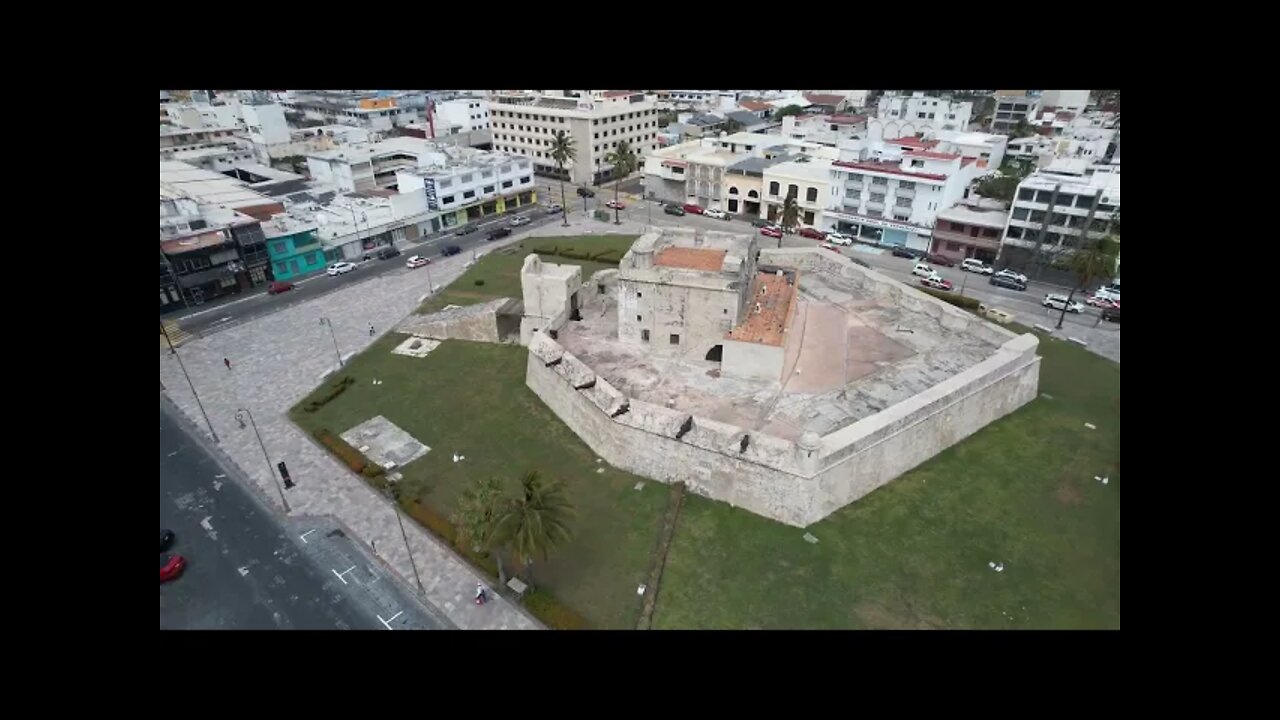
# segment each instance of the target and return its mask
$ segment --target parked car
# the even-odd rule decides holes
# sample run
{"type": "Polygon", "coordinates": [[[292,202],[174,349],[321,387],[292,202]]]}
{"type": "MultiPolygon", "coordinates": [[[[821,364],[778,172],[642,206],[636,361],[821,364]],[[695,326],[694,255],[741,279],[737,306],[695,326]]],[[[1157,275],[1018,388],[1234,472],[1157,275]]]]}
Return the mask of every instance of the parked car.
{"type": "Polygon", "coordinates": [[[460,254],[462,250],[459,246],[455,245],[447,245],[442,248],[442,255],[446,257],[454,255],[460,254]]]}
{"type": "Polygon", "coordinates": [[[965,271],[988,275],[994,274],[994,269],[986,264],[982,261],[975,258],[968,258],[961,263],[961,269],[965,271]]]}
{"type": "Polygon", "coordinates": [[[921,279],[919,283],[923,286],[944,291],[951,291],[954,287],[952,282],[944,279],[935,274],[921,279]]]}
{"type": "Polygon", "coordinates": [[[752,226],[756,228],[760,228],[767,227],[773,225],[773,222],[767,219],[760,218],[752,221],[752,226]]]}
{"type": "Polygon", "coordinates": [[[830,250],[840,254],[843,254],[839,247],[830,243],[824,242],[819,245],[820,248],[830,250]]]}
{"type": "Polygon", "coordinates": [[[686,216],[686,211],[682,207],[668,204],[664,206],[664,213],[667,214],[677,216],[686,216]]]}
{"type": "Polygon", "coordinates": [[[348,273],[355,270],[358,267],[353,263],[344,261],[332,264],[327,269],[327,274],[330,276],[335,276],[348,273]]]}
{"type": "Polygon", "coordinates": [[[1095,297],[1099,297],[1104,299],[1116,302],[1120,302],[1120,295],[1119,288],[1114,286],[1102,286],[1094,294],[1095,297]]]}
{"type": "Polygon", "coordinates": [[[180,555],[175,555],[162,562],[160,569],[160,582],[163,583],[176,579],[182,572],[186,564],[185,558],[180,555]]]}
{"type": "Polygon", "coordinates": [[[293,290],[294,288],[294,284],[286,281],[273,281],[268,286],[267,292],[269,295],[273,295],[293,290]]]}
{"type": "Polygon", "coordinates": [[[837,245],[848,246],[852,245],[854,241],[853,236],[837,232],[830,232],[826,234],[826,241],[837,245]]]}
{"type": "Polygon", "coordinates": [[[627,206],[622,202],[613,200],[608,200],[605,204],[606,207],[610,209],[625,210],[627,206]]]}
{"type": "Polygon", "coordinates": [[[1077,313],[1082,313],[1084,306],[1079,302],[1074,302],[1068,303],[1068,297],[1058,294],[1046,294],[1042,301],[1042,305],[1056,310],[1063,310],[1065,306],[1066,312],[1077,313]]]}
{"type": "Polygon", "coordinates": [[[954,267],[956,264],[955,260],[945,255],[934,253],[930,253],[925,256],[929,263],[946,267],[954,267]]]}
{"type": "Polygon", "coordinates": [[[776,226],[771,225],[761,228],[760,233],[761,235],[773,238],[782,238],[782,229],[776,226]]]}
{"type": "Polygon", "coordinates": [[[402,255],[401,251],[393,247],[389,247],[381,250],[378,255],[379,259],[384,260],[390,259],[402,255]]]}
{"type": "Polygon", "coordinates": [[[408,258],[406,265],[409,269],[414,269],[425,266],[431,263],[430,259],[426,257],[418,255],[415,255],[408,258]]]}
{"type": "Polygon", "coordinates": [[[171,546],[175,539],[175,535],[171,530],[160,528],[160,552],[163,552],[171,546]]]}
{"type": "Polygon", "coordinates": [[[994,286],[1023,291],[1027,289],[1026,283],[1011,275],[1003,275],[998,273],[989,278],[989,283],[994,286]]]}
{"type": "Polygon", "coordinates": [[[802,237],[819,240],[826,240],[826,233],[816,228],[808,227],[804,227],[799,230],[798,234],[802,237]]]}
{"type": "Polygon", "coordinates": [[[510,225],[512,227],[519,227],[532,221],[526,216],[516,216],[511,220],[510,225]]]}
{"type": "Polygon", "coordinates": [[[1007,268],[1000,271],[995,273],[993,277],[1001,277],[1010,278],[1016,280],[1025,286],[1029,280],[1026,275],[1011,270],[1007,268]]]}
{"type": "Polygon", "coordinates": [[[487,236],[487,240],[491,242],[501,238],[507,237],[511,235],[511,230],[506,227],[500,227],[491,231],[487,236]]]}
{"type": "Polygon", "coordinates": [[[720,209],[707,209],[702,212],[703,215],[709,217],[716,219],[727,220],[731,219],[728,213],[720,209]]]}
{"type": "Polygon", "coordinates": [[[922,256],[922,252],[903,246],[895,246],[892,251],[892,256],[913,259],[917,259],[922,256]]]}
{"type": "Polygon", "coordinates": [[[696,214],[703,214],[703,208],[695,203],[685,203],[682,207],[686,212],[696,214]]]}
{"type": "Polygon", "coordinates": [[[925,263],[917,263],[913,268],[911,272],[912,275],[923,277],[931,277],[937,275],[936,271],[929,265],[925,263]]]}
{"type": "Polygon", "coordinates": [[[1096,295],[1086,299],[1085,304],[1102,309],[1119,309],[1119,302],[1112,300],[1096,295]]]}
{"type": "Polygon", "coordinates": [[[558,203],[554,203],[546,207],[547,214],[551,214],[560,213],[564,210],[563,206],[558,203]]]}
{"type": "Polygon", "coordinates": [[[478,228],[474,225],[466,225],[455,233],[456,236],[461,236],[470,234],[476,232],[478,228]]]}
{"type": "Polygon", "coordinates": [[[578,187],[576,191],[579,196],[585,198],[592,198],[595,196],[595,192],[587,188],[582,187],[578,187]]]}
{"type": "Polygon", "coordinates": [[[1109,308],[1105,309],[1100,313],[1102,319],[1109,322],[1120,323],[1120,310],[1118,306],[1114,308],[1109,308]]]}

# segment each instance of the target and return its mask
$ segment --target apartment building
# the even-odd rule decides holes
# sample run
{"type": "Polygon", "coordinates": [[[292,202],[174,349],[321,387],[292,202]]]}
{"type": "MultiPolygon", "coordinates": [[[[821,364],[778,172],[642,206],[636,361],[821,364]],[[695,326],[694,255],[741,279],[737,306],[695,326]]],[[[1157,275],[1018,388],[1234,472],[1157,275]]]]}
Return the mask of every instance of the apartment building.
{"type": "Polygon", "coordinates": [[[465,148],[447,148],[448,152],[441,153],[440,161],[428,166],[397,170],[397,185],[401,193],[425,192],[426,210],[439,217],[439,229],[450,228],[536,202],[532,163],[529,159],[498,152],[475,151],[465,148]]]}
{"type": "Polygon", "coordinates": [[[224,128],[228,127],[243,128],[245,124],[238,104],[233,105],[229,104],[215,105],[207,103],[171,103],[164,105],[164,111],[168,120],[172,125],[189,128],[224,128]]]}
{"type": "Polygon", "coordinates": [[[1053,108],[1059,111],[1067,111],[1077,114],[1083,113],[1089,104],[1091,90],[1044,90],[1040,97],[1042,108],[1053,108]]]}
{"type": "Polygon", "coordinates": [[[911,95],[887,94],[878,100],[876,116],[868,121],[867,133],[869,138],[875,140],[915,136],[943,131],[967,131],[972,113],[972,103],[954,101],[943,98],[929,96],[917,91],[911,95]]]}
{"type": "Polygon", "coordinates": [[[977,159],[979,168],[993,170],[1001,167],[1006,156],[1009,140],[1007,135],[977,132],[943,131],[935,132],[931,137],[938,140],[952,152],[958,153],[963,157],[977,159]]]}
{"type": "Polygon", "coordinates": [[[432,103],[430,107],[434,110],[434,121],[437,134],[441,135],[476,132],[490,129],[490,111],[485,100],[478,97],[460,97],[432,103]]]}
{"type": "Polygon", "coordinates": [[[501,93],[491,96],[488,102],[494,150],[530,158],[537,173],[551,177],[560,177],[580,185],[600,184],[613,178],[613,166],[606,158],[625,140],[644,164],[643,158],[658,147],[657,107],[653,97],[630,91],[611,91],[594,95],[574,98],[524,93],[501,93]],[[560,174],[551,155],[551,143],[556,131],[562,131],[573,139],[576,155],[560,174]]]}
{"type": "Polygon", "coordinates": [[[412,97],[401,95],[388,96],[355,94],[336,91],[292,92],[289,97],[280,99],[279,103],[288,111],[295,113],[303,119],[323,122],[329,124],[352,125],[376,132],[385,132],[423,119],[425,96],[417,94],[412,97]]]}
{"type": "Polygon", "coordinates": [[[181,306],[200,305],[212,299],[266,283],[269,259],[259,220],[236,210],[201,202],[194,198],[176,194],[166,194],[163,190],[160,199],[159,264],[160,268],[160,311],[181,306]]]}
{"type": "Polygon", "coordinates": [[[1038,171],[1025,178],[1018,186],[1002,241],[1000,261],[1023,270],[1029,275],[1040,276],[1067,275],[1050,267],[1055,260],[1080,246],[1084,238],[1096,239],[1105,235],[1111,219],[1120,209],[1120,173],[1076,174],[1073,166],[1058,172],[1038,171]]]}
{"type": "Polygon", "coordinates": [[[1036,117],[1041,107],[1040,98],[1027,95],[1003,95],[997,97],[991,127],[993,133],[1007,134],[1022,121],[1032,122],[1036,117]]]}
{"type": "Polygon", "coordinates": [[[788,153],[803,153],[829,160],[839,157],[836,149],[809,142],[772,134],[740,132],[695,140],[655,150],[645,160],[644,169],[646,194],[649,198],[678,203],[693,202],[705,208],[718,208],[733,213],[756,215],[761,211],[763,167],[782,161],[788,153]],[[744,163],[749,160],[765,161],[744,163]]]}
{"type": "Polygon", "coordinates": [[[762,182],[764,189],[761,212],[762,217],[781,223],[785,198],[794,197],[799,208],[798,223],[803,226],[820,227],[826,224],[824,214],[829,204],[832,163],[830,159],[816,158],[802,155],[795,158],[764,167],[762,171],[762,182]]]}
{"type": "Polygon", "coordinates": [[[234,148],[244,144],[235,137],[238,129],[234,127],[211,127],[191,128],[168,125],[161,125],[159,132],[160,154],[161,159],[165,159],[177,152],[213,147],[218,148],[234,148]]]}
{"type": "Polygon", "coordinates": [[[990,264],[995,262],[1000,250],[1001,240],[1010,214],[998,201],[975,198],[937,213],[929,252],[961,261],[970,258],[975,258],[990,264]]]}
{"type": "Polygon", "coordinates": [[[863,139],[867,138],[867,116],[823,113],[804,113],[806,114],[786,116],[782,119],[781,134],[786,137],[835,147],[844,141],[863,139]]]}

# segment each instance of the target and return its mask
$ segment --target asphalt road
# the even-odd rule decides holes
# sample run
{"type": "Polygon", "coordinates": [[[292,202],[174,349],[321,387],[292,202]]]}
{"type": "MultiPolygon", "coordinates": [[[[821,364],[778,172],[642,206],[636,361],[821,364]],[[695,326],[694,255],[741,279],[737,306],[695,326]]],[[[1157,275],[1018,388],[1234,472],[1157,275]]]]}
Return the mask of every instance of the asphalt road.
{"type": "Polygon", "coordinates": [[[487,245],[486,234],[497,227],[507,225],[518,215],[528,216],[532,221],[522,229],[529,229],[553,221],[542,205],[534,205],[478,223],[476,232],[460,236],[453,232],[436,233],[414,244],[402,243],[396,246],[403,255],[387,260],[373,259],[357,263],[357,270],[332,278],[323,271],[294,281],[294,290],[274,296],[267,294],[264,286],[249,293],[165,315],[163,319],[176,321],[184,331],[194,334],[212,332],[283,309],[337,289],[391,272],[410,272],[405,265],[407,258],[416,254],[425,255],[435,260],[439,258],[445,245],[459,245],[464,254],[487,245]]]}
{"type": "Polygon", "coordinates": [[[388,630],[452,628],[451,624],[433,609],[423,605],[390,574],[361,544],[354,542],[329,518],[305,518],[283,522],[197,439],[162,398],[160,417],[160,526],[175,531],[176,543],[160,557],[180,553],[188,562],[180,578],[160,586],[160,629],[369,629],[388,630]]]}

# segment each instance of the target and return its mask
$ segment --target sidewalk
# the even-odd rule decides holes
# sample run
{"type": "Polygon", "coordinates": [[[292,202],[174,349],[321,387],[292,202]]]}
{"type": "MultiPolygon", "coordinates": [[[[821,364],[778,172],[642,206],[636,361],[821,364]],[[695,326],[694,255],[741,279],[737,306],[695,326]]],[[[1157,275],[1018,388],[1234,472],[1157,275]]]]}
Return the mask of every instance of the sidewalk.
{"type": "MultiPolygon", "coordinates": [[[[329,329],[318,320],[326,316],[332,323],[338,346],[345,357],[363,350],[374,340],[367,331],[371,322],[381,335],[415,308],[427,291],[426,273],[387,274],[185,344],[179,351],[224,450],[277,508],[280,495],[252,428],[241,429],[233,416],[239,407],[252,411],[272,465],[284,460],[297,486],[286,492],[292,516],[334,515],[365,543],[375,542],[378,554],[408,588],[416,588],[408,555],[391,504],[314,443],[286,417],[287,410],[338,366],[329,329]],[[232,362],[230,371],[223,364],[223,357],[232,362]]],[[[488,581],[427,532],[408,520],[404,525],[425,590],[425,599],[460,629],[542,629],[542,625],[521,609],[498,596],[482,607],[472,603],[476,583],[488,581]]],[[[174,403],[206,433],[208,429],[173,354],[160,354],[160,379],[174,403]]],[[[432,264],[432,278],[437,287],[450,283],[460,275],[471,258],[467,253],[432,264]]]]}

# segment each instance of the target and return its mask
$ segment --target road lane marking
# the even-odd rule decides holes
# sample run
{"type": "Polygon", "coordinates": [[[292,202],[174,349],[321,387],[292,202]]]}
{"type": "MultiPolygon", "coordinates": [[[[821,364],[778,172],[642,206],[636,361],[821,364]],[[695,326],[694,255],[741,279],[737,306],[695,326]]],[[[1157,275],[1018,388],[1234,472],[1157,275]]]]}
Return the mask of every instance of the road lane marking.
{"type": "Polygon", "coordinates": [[[331,570],[338,578],[338,579],[342,581],[344,585],[350,584],[345,580],[344,575],[350,572],[357,566],[353,565],[345,570],[340,574],[335,570],[331,570]]]}
{"type": "Polygon", "coordinates": [[[167,457],[172,457],[176,455],[180,451],[176,450],[167,455],[167,457]]]}
{"type": "Polygon", "coordinates": [[[399,611],[389,619],[385,620],[378,614],[376,615],[380,621],[385,626],[387,630],[394,630],[389,624],[389,622],[393,621],[401,615],[404,611],[399,611]]]}
{"type": "Polygon", "coordinates": [[[238,572],[240,573],[242,577],[247,576],[249,571],[247,566],[242,567],[238,568],[238,572]]]}
{"type": "Polygon", "coordinates": [[[306,545],[310,543],[306,540],[306,536],[316,531],[315,529],[311,529],[299,536],[306,545]]]}
{"type": "Polygon", "coordinates": [[[212,516],[208,516],[200,521],[200,525],[207,531],[212,531],[213,529],[210,522],[212,516]]]}

